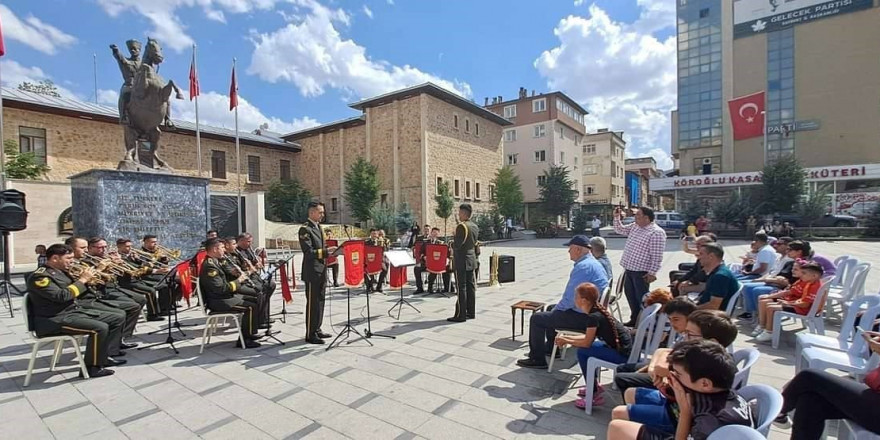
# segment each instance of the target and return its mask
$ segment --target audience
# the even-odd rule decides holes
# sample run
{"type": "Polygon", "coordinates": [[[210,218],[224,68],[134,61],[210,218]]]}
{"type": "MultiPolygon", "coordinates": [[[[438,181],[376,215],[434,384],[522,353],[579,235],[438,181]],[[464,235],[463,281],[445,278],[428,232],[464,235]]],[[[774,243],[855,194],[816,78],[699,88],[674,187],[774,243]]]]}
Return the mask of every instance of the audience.
{"type": "Polygon", "coordinates": [[[740,280],[750,280],[758,278],[769,272],[776,260],[776,252],[771,245],[777,239],[768,237],[765,233],[756,233],[754,237],[754,244],[755,254],[754,261],[750,267],[744,265],[740,275],[736,278],[740,280]]]}
{"type": "Polygon", "coordinates": [[[646,308],[654,304],[659,304],[664,305],[674,298],[673,297],[669,289],[665,287],[661,287],[655,289],[644,295],[642,303],[644,308],[646,308]]]}
{"type": "Polygon", "coordinates": [[[768,342],[772,340],[774,314],[779,311],[805,315],[809,312],[821,286],[821,280],[824,269],[817,263],[800,260],[795,263],[795,275],[799,278],[789,289],[770,295],[764,295],[759,298],[759,322],[756,332],[761,329],[764,330],[756,335],[756,340],[760,342],[768,342]]]}
{"type": "Polygon", "coordinates": [[[789,249],[788,256],[794,260],[800,259],[813,261],[819,264],[823,269],[823,276],[832,276],[836,275],[836,268],[831,260],[814,252],[809,242],[800,240],[794,240],[789,245],[789,249]]]}
{"type": "Polygon", "coordinates": [[[731,297],[739,290],[740,286],[738,281],[723,262],[724,252],[723,247],[716,243],[706,243],[700,249],[700,264],[707,275],[707,279],[705,287],[698,297],[697,309],[725,310],[731,297]]]}
{"type": "Polygon", "coordinates": [[[792,271],[794,260],[788,256],[788,244],[792,241],[790,237],[780,237],[773,245],[776,251],[779,255],[773,267],[766,275],[747,283],[743,283],[743,295],[745,312],[737,317],[744,319],[751,319],[753,314],[757,309],[757,300],[760,295],[770,294],[782,288],[785,288],[795,281],[792,271]]]}
{"type": "Polygon", "coordinates": [[[610,284],[613,279],[612,263],[606,253],[606,240],[600,236],[593,236],[589,242],[592,255],[603,267],[607,275],[610,284]]]}
{"type": "Polygon", "coordinates": [[[689,253],[693,253],[697,256],[696,261],[689,271],[686,272],[675,280],[671,280],[671,288],[674,296],[683,295],[690,293],[698,293],[703,291],[708,278],[699,261],[699,250],[705,243],[715,243],[714,234],[706,234],[695,238],[695,247],[693,252],[687,247],[685,251],[689,253]]]}

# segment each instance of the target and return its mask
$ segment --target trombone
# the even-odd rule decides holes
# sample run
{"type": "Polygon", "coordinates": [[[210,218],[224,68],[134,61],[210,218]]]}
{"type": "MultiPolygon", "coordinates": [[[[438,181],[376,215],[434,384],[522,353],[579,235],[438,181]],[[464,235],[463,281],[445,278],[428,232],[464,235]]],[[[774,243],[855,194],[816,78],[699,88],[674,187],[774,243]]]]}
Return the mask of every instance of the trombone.
{"type": "Polygon", "coordinates": [[[162,256],[167,257],[171,260],[176,260],[180,259],[181,255],[181,249],[171,249],[161,245],[157,244],[156,246],[157,254],[159,254],[161,259],[162,256]]]}
{"type": "Polygon", "coordinates": [[[159,253],[153,254],[137,249],[131,249],[131,253],[138,259],[147,264],[156,265],[160,267],[167,267],[170,265],[168,263],[164,263],[160,261],[161,256],[157,255],[159,253]]]}

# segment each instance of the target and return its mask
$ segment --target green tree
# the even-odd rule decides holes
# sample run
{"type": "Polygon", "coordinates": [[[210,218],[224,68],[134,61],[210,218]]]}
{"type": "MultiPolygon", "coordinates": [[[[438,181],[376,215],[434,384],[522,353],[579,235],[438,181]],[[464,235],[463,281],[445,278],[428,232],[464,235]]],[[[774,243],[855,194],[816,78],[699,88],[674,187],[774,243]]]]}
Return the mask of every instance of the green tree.
{"type": "Polygon", "coordinates": [[[547,214],[553,217],[567,215],[576,200],[578,192],[574,187],[574,182],[569,176],[569,171],[567,167],[551,165],[549,169],[543,172],[544,180],[539,183],[539,200],[542,210],[547,214]]]}
{"type": "Polygon", "coordinates": [[[504,230],[505,220],[504,216],[502,216],[500,212],[496,206],[491,209],[488,215],[491,219],[491,223],[496,239],[504,238],[502,234],[504,230]]]}
{"type": "Polygon", "coordinates": [[[6,156],[5,169],[6,178],[13,179],[18,179],[37,180],[50,170],[49,167],[39,162],[35,154],[31,152],[21,153],[18,144],[15,140],[7,139],[4,143],[4,151],[6,156]]]}
{"type": "Polygon", "coordinates": [[[373,227],[385,230],[389,237],[387,238],[391,239],[396,236],[395,215],[392,209],[386,206],[387,207],[376,205],[371,210],[369,216],[373,223],[373,227]]]}
{"type": "Polygon", "coordinates": [[[403,233],[411,228],[415,220],[411,209],[407,203],[403,201],[400,205],[397,211],[395,222],[396,226],[397,233],[403,233]]]}
{"type": "Polygon", "coordinates": [[[352,212],[352,216],[356,219],[364,223],[371,219],[371,212],[373,208],[379,200],[379,180],[377,167],[362,157],[359,157],[349,170],[345,172],[344,178],[345,190],[345,199],[352,212]]]}
{"type": "Polygon", "coordinates": [[[36,93],[56,97],[61,97],[57,87],[51,80],[45,79],[47,80],[41,80],[35,83],[25,81],[19,84],[17,88],[22,91],[36,93]]]}
{"type": "Polygon", "coordinates": [[[829,203],[827,191],[821,190],[819,191],[814,191],[807,196],[801,199],[797,206],[797,212],[808,225],[810,235],[812,235],[812,229],[813,223],[823,217],[828,210],[829,203]]]}
{"type": "Polygon", "coordinates": [[[272,221],[294,223],[304,222],[308,217],[308,205],[312,198],[312,194],[295,179],[286,181],[276,181],[270,184],[266,196],[266,207],[267,209],[266,218],[272,221]]]}
{"type": "Polygon", "coordinates": [[[762,198],[765,203],[764,207],[768,213],[791,213],[800,200],[805,188],[805,171],[803,167],[794,156],[788,156],[764,167],[762,178],[762,198]]]}
{"type": "Polygon", "coordinates": [[[508,218],[517,219],[522,215],[524,199],[521,184],[519,177],[510,166],[504,166],[497,171],[492,183],[494,187],[494,198],[495,204],[501,216],[508,218]]]}
{"type": "Polygon", "coordinates": [[[757,208],[760,206],[753,202],[752,192],[744,188],[741,192],[732,191],[727,199],[717,200],[712,207],[712,217],[713,221],[727,224],[728,225],[744,225],[749,216],[753,215],[757,215],[757,208]]]}
{"type": "Polygon", "coordinates": [[[483,241],[487,241],[493,239],[493,220],[491,216],[487,214],[477,214],[472,217],[472,221],[476,224],[479,230],[478,240],[483,241]]]}
{"type": "Polygon", "coordinates": [[[591,223],[592,215],[584,209],[580,209],[575,212],[574,217],[572,223],[572,233],[576,235],[579,234],[585,234],[591,223]]]}
{"type": "Polygon", "coordinates": [[[449,182],[443,181],[438,184],[438,193],[435,197],[435,201],[437,205],[435,209],[435,215],[444,220],[444,236],[447,236],[447,226],[449,217],[452,215],[454,207],[454,201],[450,189],[449,182]]]}

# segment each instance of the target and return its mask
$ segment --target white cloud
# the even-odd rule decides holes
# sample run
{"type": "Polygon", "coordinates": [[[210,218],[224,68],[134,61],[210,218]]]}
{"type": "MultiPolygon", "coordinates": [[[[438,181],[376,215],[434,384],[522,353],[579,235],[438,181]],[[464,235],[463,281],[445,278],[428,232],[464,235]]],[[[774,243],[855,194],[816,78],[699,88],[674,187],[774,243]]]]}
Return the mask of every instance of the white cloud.
{"type": "MultiPolygon", "coordinates": [[[[539,73],[546,78],[550,88],[564,91],[583,104],[591,113],[586,119],[588,131],[606,127],[616,131],[624,131],[630,149],[640,156],[655,148],[668,150],[670,139],[669,113],[676,105],[676,41],[674,35],[661,41],[652,34],[665,27],[663,20],[669,18],[667,0],[663,0],[662,5],[655,5],[647,0],[638,0],[641,16],[633,23],[624,23],[613,20],[604,10],[594,4],[589,7],[587,17],[569,16],[560,21],[554,31],[559,41],[559,45],[542,53],[534,63],[539,73]]],[[[668,26],[674,25],[674,18],[670,18],[668,26]]]]}
{"type": "MultiPolygon", "coordinates": [[[[269,130],[283,134],[319,125],[318,121],[310,117],[298,118],[289,121],[274,117],[267,116],[258,108],[239,95],[238,99],[239,105],[239,129],[243,132],[251,132],[264,123],[269,123],[269,130]]],[[[199,97],[199,121],[203,124],[233,129],[235,125],[234,118],[234,112],[229,110],[229,99],[228,95],[211,91],[202,93],[199,97]]],[[[195,121],[195,106],[194,101],[188,101],[188,91],[184,90],[183,92],[187,99],[179,100],[172,99],[172,118],[177,119],[195,121]]]]}
{"type": "Polygon", "coordinates": [[[386,0],[386,3],[391,6],[395,5],[395,4],[394,0],[386,0]]]}
{"type": "Polygon", "coordinates": [[[649,156],[654,158],[656,162],[659,169],[666,171],[670,170],[674,168],[674,163],[669,151],[659,148],[655,148],[648,150],[645,154],[639,155],[642,157],[649,156]]]}
{"type": "Polygon", "coordinates": [[[186,33],[187,26],[183,23],[177,13],[179,9],[184,8],[201,7],[208,19],[225,23],[226,19],[224,11],[235,14],[247,13],[256,10],[270,10],[278,0],[97,0],[99,5],[112,17],[116,17],[127,11],[132,11],[143,16],[153,24],[153,29],[149,30],[149,35],[157,39],[164,45],[179,52],[190,47],[194,41],[192,37],[186,33]]]}
{"type": "Polygon", "coordinates": [[[405,87],[430,81],[440,86],[466,97],[472,96],[470,86],[466,83],[454,80],[446,80],[408,65],[398,66],[384,61],[371,59],[366,53],[366,49],[350,39],[344,39],[336,26],[349,26],[351,16],[342,9],[330,9],[313,0],[292,0],[300,11],[299,18],[271,33],[254,33],[252,37],[255,47],[248,73],[258,75],[261,79],[271,82],[287,81],[293,83],[305,97],[322,95],[329,86],[360,97],[369,97],[405,87]]]}
{"type": "Polygon", "coordinates": [[[118,106],[119,92],[115,90],[104,89],[98,89],[98,103],[113,106],[118,106]]]}
{"type": "Polygon", "coordinates": [[[24,21],[20,20],[9,8],[4,5],[0,4],[0,17],[2,17],[3,34],[6,38],[18,41],[38,51],[51,55],[57,54],[58,49],[68,47],[76,43],[77,39],[53,26],[45,23],[32,15],[28,16],[24,21]]]}
{"type": "MultiPolygon", "coordinates": [[[[38,67],[29,67],[23,66],[16,61],[11,59],[3,58],[0,62],[0,69],[2,69],[2,86],[10,88],[16,88],[23,82],[27,82],[36,83],[42,80],[52,80],[51,77],[38,67]]],[[[56,88],[62,97],[73,98],[77,98],[77,95],[68,89],[55,83],[56,88]]]]}
{"type": "Polygon", "coordinates": [[[363,11],[366,16],[371,19],[373,18],[373,13],[371,9],[366,5],[363,5],[363,11]]]}

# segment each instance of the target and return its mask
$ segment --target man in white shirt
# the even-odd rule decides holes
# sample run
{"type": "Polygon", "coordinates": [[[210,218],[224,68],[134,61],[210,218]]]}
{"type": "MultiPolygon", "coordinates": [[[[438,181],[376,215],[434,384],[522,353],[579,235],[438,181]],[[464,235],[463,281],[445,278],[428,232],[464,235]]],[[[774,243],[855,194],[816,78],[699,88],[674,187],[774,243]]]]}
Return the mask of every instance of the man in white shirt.
{"type": "MultiPolygon", "coordinates": [[[[736,277],[740,280],[749,280],[756,279],[768,273],[775,264],[777,259],[775,249],[769,243],[770,239],[766,234],[756,233],[754,240],[758,245],[758,251],[755,257],[754,263],[750,271],[743,270],[741,275],[736,277]]],[[[773,238],[774,243],[777,240],[773,238]]]]}
{"type": "Polygon", "coordinates": [[[597,217],[599,216],[594,216],[594,217],[591,222],[592,236],[595,237],[600,236],[600,234],[601,220],[597,217]]]}

